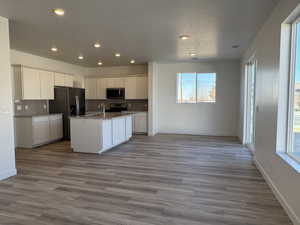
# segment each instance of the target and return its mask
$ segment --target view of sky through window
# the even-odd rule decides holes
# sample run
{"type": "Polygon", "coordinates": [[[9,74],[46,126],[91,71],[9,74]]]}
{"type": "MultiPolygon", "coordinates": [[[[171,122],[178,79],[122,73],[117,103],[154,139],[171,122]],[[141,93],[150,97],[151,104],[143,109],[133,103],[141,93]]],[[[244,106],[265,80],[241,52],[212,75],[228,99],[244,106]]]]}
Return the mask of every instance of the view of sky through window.
{"type": "Polygon", "coordinates": [[[177,102],[180,103],[190,103],[211,102],[215,102],[216,92],[216,74],[214,73],[181,73],[177,74],[177,102]]]}

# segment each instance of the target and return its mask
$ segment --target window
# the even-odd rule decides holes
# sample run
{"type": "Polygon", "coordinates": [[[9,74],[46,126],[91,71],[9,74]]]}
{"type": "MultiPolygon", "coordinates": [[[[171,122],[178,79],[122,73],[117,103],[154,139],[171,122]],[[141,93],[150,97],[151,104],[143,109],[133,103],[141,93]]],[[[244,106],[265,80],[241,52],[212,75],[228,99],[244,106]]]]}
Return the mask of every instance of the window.
{"type": "Polygon", "coordinates": [[[246,81],[245,88],[245,118],[244,142],[246,144],[254,151],[256,149],[254,148],[255,142],[255,122],[256,100],[256,94],[255,96],[256,88],[256,63],[257,65],[254,55],[250,61],[245,65],[245,83],[246,81]]]}
{"type": "Polygon", "coordinates": [[[216,102],[216,74],[214,73],[178,73],[177,76],[177,103],[199,103],[203,102],[212,103],[216,102]]]}
{"type": "Polygon", "coordinates": [[[290,75],[289,98],[288,130],[287,135],[287,154],[300,163],[300,18],[294,22],[292,26],[291,61],[290,75]]]}

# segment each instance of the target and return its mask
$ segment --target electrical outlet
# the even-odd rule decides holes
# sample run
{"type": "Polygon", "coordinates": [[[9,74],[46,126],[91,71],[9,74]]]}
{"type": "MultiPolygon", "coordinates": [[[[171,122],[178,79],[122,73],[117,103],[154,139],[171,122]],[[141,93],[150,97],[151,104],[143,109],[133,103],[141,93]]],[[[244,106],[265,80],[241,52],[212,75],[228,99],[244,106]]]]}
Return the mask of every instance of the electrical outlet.
{"type": "Polygon", "coordinates": [[[47,105],[45,104],[44,103],[43,107],[46,111],[47,108],[47,105]]]}
{"type": "Polygon", "coordinates": [[[22,105],[17,105],[17,111],[21,111],[22,109],[22,105]]]}
{"type": "Polygon", "coordinates": [[[28,110],[29,108],[29,106],[27,105],[25,105],[25,110],[28,110]]]}

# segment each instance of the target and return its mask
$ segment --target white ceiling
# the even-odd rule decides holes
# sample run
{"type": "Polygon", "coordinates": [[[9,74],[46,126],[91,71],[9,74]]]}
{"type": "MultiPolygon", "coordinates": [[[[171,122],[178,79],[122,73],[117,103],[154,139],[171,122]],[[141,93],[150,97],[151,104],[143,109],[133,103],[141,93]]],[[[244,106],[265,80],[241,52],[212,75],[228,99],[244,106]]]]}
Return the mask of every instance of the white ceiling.
{"type": "Polygon", "coordinates": [[[10,19],[11,48],[18,50],[67,62],[92,67],[97,66],[97,61],[102,60],[104,66],[127,65],[130,59],[135,59],[139,65],[150,61],[191,61],[190,52],[196,52],[199,59],[224,59],[239,58],[266,18],[278,0],[47,0],[0,0],[0,15],[10,19]],[[66,13],[64,17],[54,16],[51,12],[53,8],[64,8],[66,13]],[[177,39],[180,34],[187,34],[191,36],[190,40],[184,41],[177,39]],[[94,49],[93,44],[98,39],[102,45],[101,49],[94,49]],[[53,44],[61,50],[57,53],[53,53],[49,50],[53,44]],[[86,58],[81,63],[77,58],[81,52],[86,58]],[[122,56],[118,59],[113,55],[119,51],[122,56]],[[239,49],[233,49],[231,45],[240,45],[239,49]]]}

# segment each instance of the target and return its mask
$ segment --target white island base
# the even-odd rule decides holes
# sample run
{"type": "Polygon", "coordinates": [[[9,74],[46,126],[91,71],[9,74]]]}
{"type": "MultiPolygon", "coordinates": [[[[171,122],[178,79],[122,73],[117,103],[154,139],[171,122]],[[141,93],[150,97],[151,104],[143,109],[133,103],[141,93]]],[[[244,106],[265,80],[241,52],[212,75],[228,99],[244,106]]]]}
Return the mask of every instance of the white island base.
{"type": "Polygon", "coordinates": [[[86,116],[72,117],[70,118],[71,134],[71,146],[74,152],[90,153],[94,153],[99,154],[108,150],[116,146],[129,140],[132,136],[132,115],[124,114],[126,115],[121,114],[107,114],[105,115],[101,114],[94,116],[86,116]]]}

